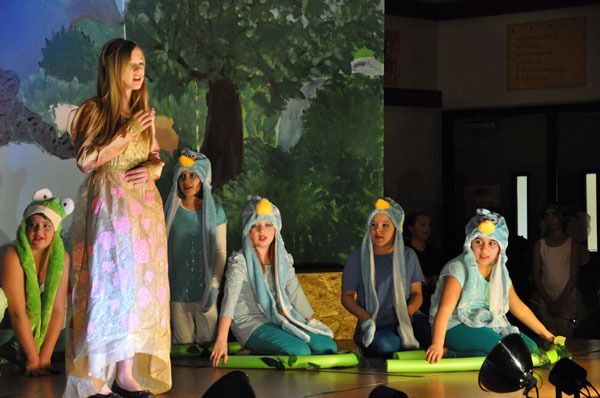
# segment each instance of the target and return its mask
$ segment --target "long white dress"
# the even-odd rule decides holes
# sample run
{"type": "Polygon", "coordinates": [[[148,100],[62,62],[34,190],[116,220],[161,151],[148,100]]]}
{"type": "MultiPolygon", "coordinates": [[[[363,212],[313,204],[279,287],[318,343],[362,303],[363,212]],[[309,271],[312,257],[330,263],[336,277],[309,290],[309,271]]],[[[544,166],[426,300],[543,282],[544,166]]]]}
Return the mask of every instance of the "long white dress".
{"type": "MultiPolygon", "coordinates": [[[[158,394],[171,389],[169,301],[167,246],[162,201],[154,182],[135,185],[125,182],[121,177],[124,172],[144,162],[160,174],[161,166],[157,159],[158,145],[148,129],[130,142],[120,135],[101,148],[81,147],[78,157],[78,167],[93,170],[81,186],[77,213],[72,223],[71,236],[73,249],[67,332],[67,361],[68,375],[65,397],[86,397],[97,393],[103,384],[111,385],[115,376],[116,362],[134,356],[133,374],[143,388],[158,394]],[[120,154],[98,167],[93,163],[111,151],[120,154]]],[[[79,113],[81,118],[96,110],[94,102],[87,102],[79,113]]],[[[84,118],[78,125],[85,126],[84,118]]]]}

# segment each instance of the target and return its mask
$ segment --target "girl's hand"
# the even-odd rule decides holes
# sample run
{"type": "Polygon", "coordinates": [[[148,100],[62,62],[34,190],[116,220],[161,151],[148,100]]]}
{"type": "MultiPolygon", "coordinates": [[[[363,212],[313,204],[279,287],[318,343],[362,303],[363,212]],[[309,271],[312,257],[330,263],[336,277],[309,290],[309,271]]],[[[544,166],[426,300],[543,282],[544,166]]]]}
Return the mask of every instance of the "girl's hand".
{"type": "Polygon", "coordinates": [[[149,181],[149,176],[148,169],[144,166],[139,166],[125,172],[122,177],[126,182],[136,185],[139,184],[144,184],[149,181]]]}
{"type": "Polygon", "coordinates": [[[128,126],[129,133],[137,134],[151,127],[155,122],[155,112],[154,108],[149,109],[151,110],[145,111],[141,110],[136,113],[131,120],[128,126]]]}
{"type": "Polygon", "coordinates": [[[546,329],[544,329],[539,335],[541,338],[552,343],[554,342],[555,337],[556,336],[546,329]]]}
{"type": "Polygon", "coordinates": [[[437,344],[433,344],[427,349],[426,354],[426,358],[428,362],[432,364],[435,363],[439,362],[439,360],[443,357],[444,353],[444,347],[437,344]]]}
{"type": "Polygon", "coordinates": [[[27,360],[26,367],[26,372],[27,376],[45,376],[51,374],[49,370],[42,367],[38,356],[36,358],[29,360],[27,360]]]}
{"type": "Polygon", "coordinates": [[[226,364],[228,360],[228,356],[227,351],[228,350],[227,341],[222,341],[218,339],[217,340],[214,345],[210,358],[213,368],[217,367],[219,363],[221,358],[223,358],[223,363],[226,364]]]}
{"type": "Polygon", "coordinates": [[[50,370],[51,368],[51,358],[49,357],[46,358],[45,355],[41,354],[39,358],[40,368],[50,370]]]}

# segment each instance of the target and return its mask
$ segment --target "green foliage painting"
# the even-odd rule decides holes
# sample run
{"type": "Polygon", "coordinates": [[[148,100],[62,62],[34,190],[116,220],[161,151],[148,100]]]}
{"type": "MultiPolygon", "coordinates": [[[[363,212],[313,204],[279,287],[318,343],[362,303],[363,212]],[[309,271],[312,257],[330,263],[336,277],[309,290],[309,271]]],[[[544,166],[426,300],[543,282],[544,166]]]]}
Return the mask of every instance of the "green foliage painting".
{"type": "MultiPolygon", "coordinates": [[[[223,202],[231,214],[241,215],[247,194],[256,193],[269,197],[281,210],[284,226],[282,232],[288,250],[294,255],[297,262],[343,264],[351,248],[358,247],[365,230],[365,223],[373,201],[382,191],[383,110],[381,77],[373,78],[356,74],[332,79],[327,82],[304,115],[304,133],[296,145],[288,151],[272,147],[259,138],[247,139],[243,173],[239,178],[226,184],[222,191],[223,202]]],[[[234,248],[241,245],[241,228],[239,217],[229,220],[229,239],[234,242],[234,248]]]]}
{"type": "MultiPolygon", "coordinates": [[[[228,218],[228,241],[230,250],[240,249],[241,236],[240,215],[248,196],[254,194],[266,196],[281,209],[283,220],[283,235],[288,251],[302,264],[343,264],[350,251],[359,246],[369,208],[383,189],[383,68],[381,64],[383,49],[383,2],[379,0],[129,0],[124,16],[127,38],[137,41],[145,52],[151,102],[160,114],[173,119],[181,148],[187,146],[201,150],[212,160],[214,191],[225,208],[228,218]]],[[[77,104],[93,94],[94,68],[100,47],[110,37],[123,35],[122,27],[109,27],[85,18],[67,30],[62,30],[46,41],[40,73],[26,82],[26,86],[41,93],[27,105],[42,111],[61,101],[77,104]],[[66,97],[57,101],[48,98],[52,90],[59,90],[66,97]],[[79,55],[65,63],[65,53],[79,55]]],[[[158,186],[164,194],[169,190],[176,153],[164,152],[167,165],[158,186]]]]}

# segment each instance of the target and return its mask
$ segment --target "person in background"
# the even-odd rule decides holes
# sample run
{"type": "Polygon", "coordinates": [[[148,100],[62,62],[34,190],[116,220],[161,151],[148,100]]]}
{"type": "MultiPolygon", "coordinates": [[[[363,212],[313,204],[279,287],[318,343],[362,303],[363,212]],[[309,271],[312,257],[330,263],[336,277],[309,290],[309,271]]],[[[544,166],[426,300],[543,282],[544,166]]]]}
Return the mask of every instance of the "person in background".
{"type": "Polygon", "coordinates": [[[432,245],[428,242],[431,235],[431,218],[428,213],[422,212],[417,212],[409,215],[406,220],[405,237],[405,241],[406,245],[414,250],[417,255],[422,270],[425,277],[423,284],[423,304],[421,308],[423,312],[428,313],[430,305],[431,296],[434,292],[440,270],[444,264],[441,251],[436,247],[432,245]]]}
{"type": "Polygon", "coordinates": [[[532,274],[534,285],[536,289],[532,301],[532,307],[538,316],[560,334],[566,337],[572,337],[574,330],[572,322],[582,316],[578,303],[582,303],[577,286],[580,269],[580,250],[578,242],[566,234],[566,227],[571,213],[567,207],[562,207],[554,204],[546,207],[543,213],[542,228],[543,238],[536,242],[533,250],[532,267],[532,274]]]}

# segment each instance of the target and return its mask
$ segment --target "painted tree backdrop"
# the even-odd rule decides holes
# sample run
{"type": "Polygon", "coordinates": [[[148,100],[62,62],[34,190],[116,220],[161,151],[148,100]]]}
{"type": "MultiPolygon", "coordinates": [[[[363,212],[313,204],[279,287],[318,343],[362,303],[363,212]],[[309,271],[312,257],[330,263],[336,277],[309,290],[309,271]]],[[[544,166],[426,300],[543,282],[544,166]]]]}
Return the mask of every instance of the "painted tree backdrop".
{"type": "MultiPolygon", "coordinates": [[[[172,120],[179,147],[189,146],[205,153],[212,160],[214,186],[229,218],[229,249],[239,249],[241,238],[240,214],[248,195],[259,194],[268,197],[281,209],[284,227],[282,231],[288,249],[299,263],[343,263],[350,250],[359,245],[366,217],[374,199],[383,192],[383,68],[380,61],[383,54],[383,3],[379,0],[235,0],[226,2],[214,0],[130,0],[119,23],[106,23],[107,19],[83,18],[46,39],[39,71],[21,82],[20,95],[25,106],[43,117],[52,126],[60,104],[77,104],[95,93],[97,55],[103,43],[111,37],[122,36],[124,22],[128,38],[138,42],[146,53],[148,83],[152,103],[160,114],[172,120]]],[[[163,151],[167,166],[158,185],[165,194],[170,187],[176,151],[163,151]]]]}

